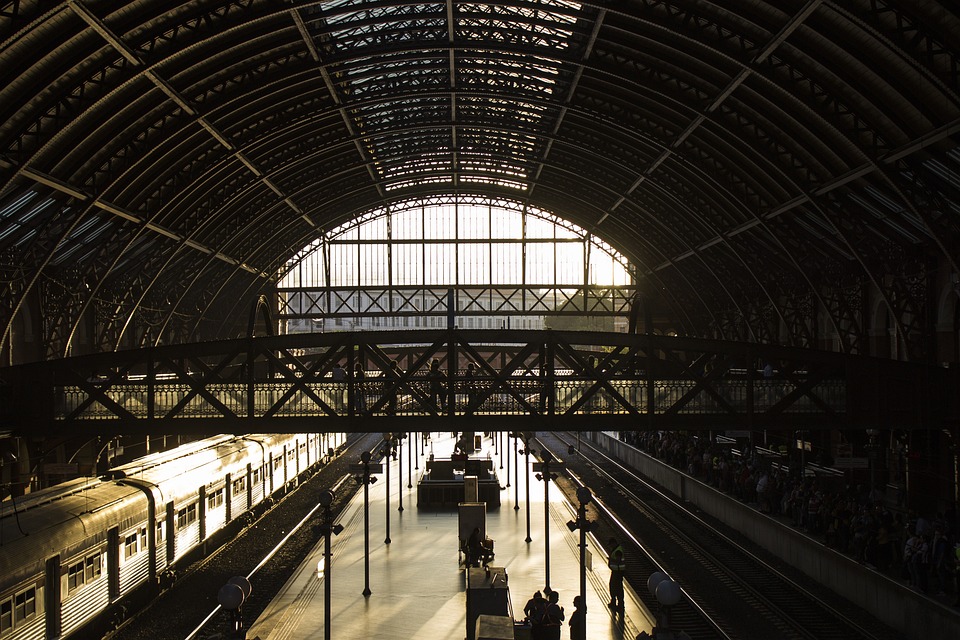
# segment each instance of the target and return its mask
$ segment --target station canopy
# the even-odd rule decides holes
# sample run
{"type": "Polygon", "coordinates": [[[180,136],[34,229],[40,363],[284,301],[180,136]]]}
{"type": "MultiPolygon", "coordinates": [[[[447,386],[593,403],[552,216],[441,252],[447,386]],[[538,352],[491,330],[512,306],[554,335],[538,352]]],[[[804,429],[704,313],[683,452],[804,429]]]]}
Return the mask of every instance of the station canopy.
{"type": "Polygon", "coordinates": [[[631,261],[650,305],[687,335],[786,341],[811,347],[818,316],[835,332],[862,331],[861,309],[840,303],[850,290],[876,289],[896,322],[906,326],[929,307],[917,287],[957,268],[960,224],[960,22],[957,3],[922,0],[606,1],[401,2],[396,0],[0,1],[0,244],[2,349],[26,326],[40,332],[47,357],[64,356],[78,333],[87,332],[101,350],[240,335],[251,303],[274,286],[288,261],[322,234],[369,212],[412,199],[469,202],[498,199],[548,212],[597,236],[631,261]],[[778,323],[788,328],[778,336],[761,329],[778,323]]]}

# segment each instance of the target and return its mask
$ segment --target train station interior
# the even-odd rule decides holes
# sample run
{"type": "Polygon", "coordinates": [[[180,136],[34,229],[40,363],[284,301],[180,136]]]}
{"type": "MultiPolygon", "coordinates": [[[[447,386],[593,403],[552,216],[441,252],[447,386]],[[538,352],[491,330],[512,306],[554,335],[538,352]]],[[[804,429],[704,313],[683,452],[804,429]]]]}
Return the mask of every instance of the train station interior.
{"type": "Polygon", "coordinates": [[[204,578],[203,557],[225,557],[242,532],[291,531],[296,506],[339,486],[329,522],[301,529],[298,553],[279,553],[270,591],[237,581],[228,596],[261,599],[256,619],[222,603],[196,637],[314,638],[334,606],[335,637],[481,637],[470,576],[495,589],[499,573],[463,562],[471,504],[482,504],[497,566],[509,577],[514,629],[484,634],[523,639],[524,606],[553,558],[566,638],[748,637],[774,632],[789,637],[923,638],[960,636],[960,8],[947,0],[756,1],[682,0],[403,2],[392,0],[0,0],[0,639],[136,638],[137,616],[204,578]],[[753,550],[799,591],[844,604],[812,621],[801,603],[777,605],[778,590],[756,566],[723,572],[746,560],[708,556],[684,530],[724,531],[726,546],[753,550]],[[389,486],[358,481],[357,464],[404,467],[388,448],[431,432],[432,453],[421,440],[393,543],[380,545],[389,486]],[[364,489],[369,490],[378,545],[360,548],[364,489]],[[356,589],[364,558],[378,564],[372,596],[356,589]],[[622,613],[608,606],[612,580],[627,584],[622,613]],[[343,587],[324,603],[324,562],[343,587]],[[524,512],[553,544],[531,538],[524,512]],[[702,584],[685,565],[696,557],[705,568],[702,584]],[[575,593],[588,613],[570,625],[575,593]],[[628,570],[621,577],[613,551],[620,544],[628,570]],[[334,519],[344,529],[324,556],[334,519]],[[389,612],[378,596],[389,583],[389,612]]]}

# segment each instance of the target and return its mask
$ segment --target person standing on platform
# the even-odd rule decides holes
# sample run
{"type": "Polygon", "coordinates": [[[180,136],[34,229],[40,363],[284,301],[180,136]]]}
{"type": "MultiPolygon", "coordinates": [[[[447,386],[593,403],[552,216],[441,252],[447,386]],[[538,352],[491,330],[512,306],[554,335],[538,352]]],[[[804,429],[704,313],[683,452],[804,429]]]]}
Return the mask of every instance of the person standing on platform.
{"type": "Polygon", "coordinates": [[[545,640],[560,640],[562,627],[565,616],[563,607],[559,605],[559,594],[556,590],[551,590],[548,595],[548,602],[543,619],[543,635],[539,636],[545,640]]]}
{"type": "Polygon", "coordinates": [[[546,610],[547,602],[543,597],[540,591],[537,591],[527,602],[523,610],[527,621],[530,625],[531,629],[531,640],[539,640],[542,636],[542,621],[546,610]]]}
{"type": "Polygon", "coordinates": [[[617,546],[614,550],[608,561],[608,567],[610,571],[609,588],[611,601],[608,606],[614,610],[624,612],[624,594],[623,579],[626,567],[623,557],[622,547],[617,546]]]}
{"type": "Polygon", "coordinates": [[[585,619],[586,607],[579,595],[576,595],[573,600],[574,610],[569,621],[570,631],[570,636],[571,640],[586,640],[586,621],[585,619]]]}

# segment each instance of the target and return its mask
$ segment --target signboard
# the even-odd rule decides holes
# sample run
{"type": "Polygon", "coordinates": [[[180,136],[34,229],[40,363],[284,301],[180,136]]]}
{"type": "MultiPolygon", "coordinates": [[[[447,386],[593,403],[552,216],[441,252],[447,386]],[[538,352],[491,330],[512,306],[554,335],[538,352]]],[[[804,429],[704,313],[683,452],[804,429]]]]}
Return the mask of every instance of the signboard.
{"type": "Polygon", "coordinates": [[[844,458],[836,458],[834,461],[834,468],[841,469],[864,469],[868,468],[868,458],[864,457],[846,457],[844,458]]]}
{"type": "MultiPolygon", "coordinates": [[[[563,462],[555,459],[549,463],[549,468],[552,470],[557,470],[563,468],[563,462]]],[[[534,472],[543,472],[543,462],[534,462],[532,466],[534,472]]]]}
{"type": "MultiPolygon", "coordinates": [[[[372,463],[372,462],[367,465],[370,475],[375,474],[383,473],[383,467],[382,463],[372,463]]],[[[349,469],[351,474],[363,474],[365,465],[362,463],[352,463],[349,469]]]]}

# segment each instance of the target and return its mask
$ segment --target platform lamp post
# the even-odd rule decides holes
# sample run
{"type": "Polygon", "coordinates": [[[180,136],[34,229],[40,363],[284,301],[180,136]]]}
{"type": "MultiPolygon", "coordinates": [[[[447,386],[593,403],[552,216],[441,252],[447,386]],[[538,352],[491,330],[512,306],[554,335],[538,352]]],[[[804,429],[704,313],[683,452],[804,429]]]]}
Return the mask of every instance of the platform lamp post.
{"type": "Polygon", "coordinates": [[[398,471],[397,475],[398,489],[398,512],[403,512],[403,494],[402,490],[403,486],[402,481],[402,442],[405,436],[404,432],[395,435],[396,450],[393,455],[398,462],[398,471]]]}
{"type": "Polygon", "coordinates": [[[416,447],[415,440],[415,432],[404,433],[404,437],[408,437],[411,441],[408,445],[408,488],[412,488],[412,472],[414,461],[413,451],[416,447]]]}
{"type": "Polygon", "coordinates": [[[514,433],[514,469],[515,501],[515,510],[519,510],[519,454],[518,443],[519,433],[514,433]]]}
{"type": "Polygon", "coordinates": [[[523,432],[522,437],[524,441],[524,448],[519,452],[525,455],[526,502],[526,535],[525,542],[529,543],[532,541],[531,532],[530,507],[530,484],[529,469],[530,471],[529,457],[531,452],[529,444],[534,435],[532,432],[523,432]]]}
{"type": "Polygon", "coordinates": [[[386,515],[386,533],[384,543],[391,544],[390,529],[390,503],[389,499],[390,483],[390,457],[396,458],[396,452],[394,445],[393,434],[388,432],[383,434],[383,445],[381,449],[381,455],[384,462],[386,477],[385,485],[386,485],[385,509],[386,515]]]}
{"type": "Polygon", "coordinates": [[[223,609],[230,612],[231,622],[231,638],[242,640],[247,636],[243,626],[242,607],[243,602],[247,599],[252,591],[252,585],[245,576],[234,576],[218,590],[218,602],[223,609]]]}
{"type": "MultiPolygon", "coordinates": [[[[506,469],[506,487],[511,487],[510,478],[510,450],[509,443],[510,433],[504,433],[506,449],[505,454],[507,464],[506,469]]],[[[502,457],[501,459],[501,465],[502,463],[502,457]]]]}
{"type": "Polygon", "coordinates": [[[318,500],[324,511],[324,520],[319,529],[324,538],[324,640],[331,640],[331,567],[332,563],[331,544],[331,535],[339,535],[343,530],[343,526],[339,524],[333,524],[331,518],[331,506],[335,497],[331,489],[324,489],[319,495],[318,500]]]}
{"type": "Polygon", "coordinates": [[[580,552],[579,562],[580,596],[582,603],[586,603],[586,557],[587,553],[586,536],[588,532],[592,530],[594,524],[586,519],[586,506],[592,501],[592,492],[588,487],[584,486],[578,488],[576,493],[579,504],[576,521],[568,521],[567,526],[571,532],[575,531],[579,529],[580,533],[580,540],[579,544],[580,552]]]}
{"type": "Polygon", "coordinates": [[[545,449],[541,451],[541,458],[542,462],[538,465],[535,463],[534,467],[535,471],[539,465],[539,472],[535,474],[536,479],[544,483],[544,531],[545,551],[544,558],[545,580],[545,590],[550,591],[550,567],[549,510],[550,506],[549,497],[549,482],[556,479],[558,476],[550,471],[550,467],[554,459],[550,452],[545,449]]]}
{"type": "Polygon", "coordinates": [[[679,585],[662,572],[656,570],[647,580],[648,591],[655,596],[660,606],[660,610],[657,616],[657,623],[650,635],[643,631],[637,636],[637,640],[645,640],[649,638],[656,640],[689,640],[690,636],[684,632],[676,632],[670,628],[670,608],[679,603],[682,597],[679,585]]]}
{"type": "Polygon", "coordinates": [[[356,480],[364,485],[364,572],[365,586],[362,594],[366,597],[372,594],[369,585],[369,486],[378,479],[370,474],[382,472],[382,464],[372,464],[370,451],[363,451],[360,457],[360,463],[351,465],[350,469],[351,473],[357,473],[356,480]]]}

